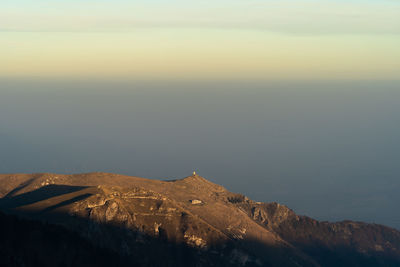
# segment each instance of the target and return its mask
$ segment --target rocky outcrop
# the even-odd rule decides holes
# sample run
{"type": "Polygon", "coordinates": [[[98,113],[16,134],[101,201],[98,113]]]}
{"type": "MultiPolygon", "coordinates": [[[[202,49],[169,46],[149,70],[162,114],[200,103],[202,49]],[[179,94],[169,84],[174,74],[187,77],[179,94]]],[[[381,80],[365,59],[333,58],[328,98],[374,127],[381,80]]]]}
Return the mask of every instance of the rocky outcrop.
{"type": "Polygon", "coordinates": [[[379,266],[383,264],[385,266],[397,266],[400,262],[400,232],[384,226],[359,222],[346,221],[334,223],[326,222],[320,222],[306,216],[298,216],[292,210],[285,206],[277,203],[260,203],[248,202],[246,203],[237,203],[238,207],[246,211],[248,215],[261,224],[277,233],[285,240],[297,247],[303,250],[303,252],[313,257],[323,266],[338,266],[337,263],[342,262],[341,266],[379,266]]]}
{"type": "Polygon", "coordinates": [[[224,235],[211,227],[206,223],[189,213],[172,200],[170,200],[163,196],[152,191],[137,187],[131,188],[121,188],[115,187],[99,186],[96,193],[82,201],[74,203],[69,210],[69,215],[85,219],[85,221],[95,222],[99,225],[106,224],[129,229],[134,234],[132,240],[139,241],[145,236],[161,238],[176,243],[182,243],[191,247],[206,249],[217,240],[222,241],[227,239],[224,235]]]}

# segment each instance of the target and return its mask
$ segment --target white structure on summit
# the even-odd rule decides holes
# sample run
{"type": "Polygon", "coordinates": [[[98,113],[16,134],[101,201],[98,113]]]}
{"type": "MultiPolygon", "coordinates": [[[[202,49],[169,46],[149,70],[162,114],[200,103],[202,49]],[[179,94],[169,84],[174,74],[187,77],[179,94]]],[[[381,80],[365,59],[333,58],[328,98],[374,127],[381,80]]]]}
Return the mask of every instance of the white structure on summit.
{"type": "Polygon", "coordinates": [[[203,203],[202,201],[197,199],[192,199],[194,200],[190,200],[190,203],[194,205],[204,204],[203,203]]]}

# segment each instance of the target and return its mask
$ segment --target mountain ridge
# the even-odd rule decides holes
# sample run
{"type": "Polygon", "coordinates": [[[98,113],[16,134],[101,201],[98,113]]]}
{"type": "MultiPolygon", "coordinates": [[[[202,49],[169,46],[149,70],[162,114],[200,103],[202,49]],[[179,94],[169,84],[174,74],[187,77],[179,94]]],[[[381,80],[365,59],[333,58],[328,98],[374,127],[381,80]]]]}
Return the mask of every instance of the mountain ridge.
{"type": "MultiPolygon", "coordinates": [[[[400,232],[385,226],[347,221],[333,223],[321,222],[305,216],[298,215],[286,206],[274,202],[268,203],[256,202],[241,194],[231,192],[222,186],[211,182],[197,174],[176,180],[152,180],[144,178],[108,173],[95,172],[91,173],[67,175],[47,173],[33,174],[0,174],[0,209],[8,213],[13,213],[27,218],[61,225],[79,233],[88,240],[114,251],[130,250],[137,248],[144,237],[172,244],[183,244],[204,254],[206,259],[212,259],[211,252],[218,256],[225,265],[229,263],[233,266],[394,266],[400,262],[400,232]],[[105,226],[116,227],[121,230],[111,230],[119,233],[112,236],[105,226]],[[129,231],[131,238],[127,239],[121,232],[129,231]],[[328,265],[342,261],[344,265],[328,265]]],[[[208,266],[211,262],[202,265],[208,266]]]]}

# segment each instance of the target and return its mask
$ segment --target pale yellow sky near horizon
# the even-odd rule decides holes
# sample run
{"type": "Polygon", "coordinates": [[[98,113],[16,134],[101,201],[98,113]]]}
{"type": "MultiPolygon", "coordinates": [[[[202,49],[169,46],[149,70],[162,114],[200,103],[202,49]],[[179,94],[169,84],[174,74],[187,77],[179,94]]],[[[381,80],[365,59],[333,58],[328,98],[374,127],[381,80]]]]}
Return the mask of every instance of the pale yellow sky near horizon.
{"type": "Polygon", "coordinates": [[[393,1],[349,1],[283,1],[279,3],[272,1],[244,1],[236,0],[229,2],[224,0],[187,3],[175,0],[169,5],[160,0],[154,0],[147,4],[118,0],[114,4],[105,1],[93,2],[62,1],[58,3],[44,0],[35,1],[17,0],[3,2],[0,6],[0,77],[115,77],[139,79],[340,79],[398,79],[400,71],[400,14],[400,4],[393,1]],[[24,10],[18,7],[16,2],[26,5],[24,10]]]}

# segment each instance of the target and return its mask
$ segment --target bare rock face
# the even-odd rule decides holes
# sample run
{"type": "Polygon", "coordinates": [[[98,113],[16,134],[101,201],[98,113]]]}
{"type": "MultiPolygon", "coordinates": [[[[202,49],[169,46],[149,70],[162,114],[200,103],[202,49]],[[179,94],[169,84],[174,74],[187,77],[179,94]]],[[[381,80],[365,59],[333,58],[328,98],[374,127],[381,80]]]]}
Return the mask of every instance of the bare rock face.
{"type": "Polygon", "coordinates": [[[305,216],[298,216],[291,210],[285,206],[277,203],[238,203],[237,205],[247,212],[253,219],[266,227],[277,233],[284,239],[297,247],[300,247],[310,255],[317,259],[322,266],[335,266],[334,262],[342,261],[346,257],[350,258],[345,266],[380,266],[384,262],[376,259],[384,255],[389,259],[383,266],[396,266],[400,259],[400,232],[384,226],[359,222],[346,221],[335,223],[321,222],[305,216]]]}
{"type": "Polygon", "coordinates": [[[142,240],[143,236],[155,237],[164,239],[179,243],[183,243],[189,246],[201,249],[205,249],[216,240],[225,240],[225,236],[188,212],[177,203],[152,191],[137,187],[131,188],[126,188],[101,186],[97,188],[96,194],[92,195],[81,201],[73,203],[69,210],[69,214],[89,221],[98,223],[99,225],[106,224],[129,229],[135,232],[134,239],[142,240]]]}
{"type": "Polygon", "coordinates": [[[262,203],[253,201],[242,195],[229,192],[223,187],[210,182],[197,175],[174,181],[160,181],[112,174],[92,173],[91,174],[73,175],[40,174],[30,175],[0,175],[0,191],[3,197],[0,201],[0,208],[5,211],[48,223],[60,225],[76,233],[95,246],[112,251],[121,257],[122,263],[134,263],[140,266],[400,266],[400,232],[387,227],[349,221],[336,223],[320,222],[304,216],[299,216],[286,206],[275,203],[262,203]]]}
{"type": "Polygon", "coordinates": [[[290,219],[297,220],[298,216],[291,210],[287,207],[278,203],[264,203],[258,204],[260,203],[253,204],[246,207],[247,209],[251,208],[249,214],[251,214],[252,218],[257,221],[263,224],[272,228],[277,227],[282,223],[290,219]]]}

